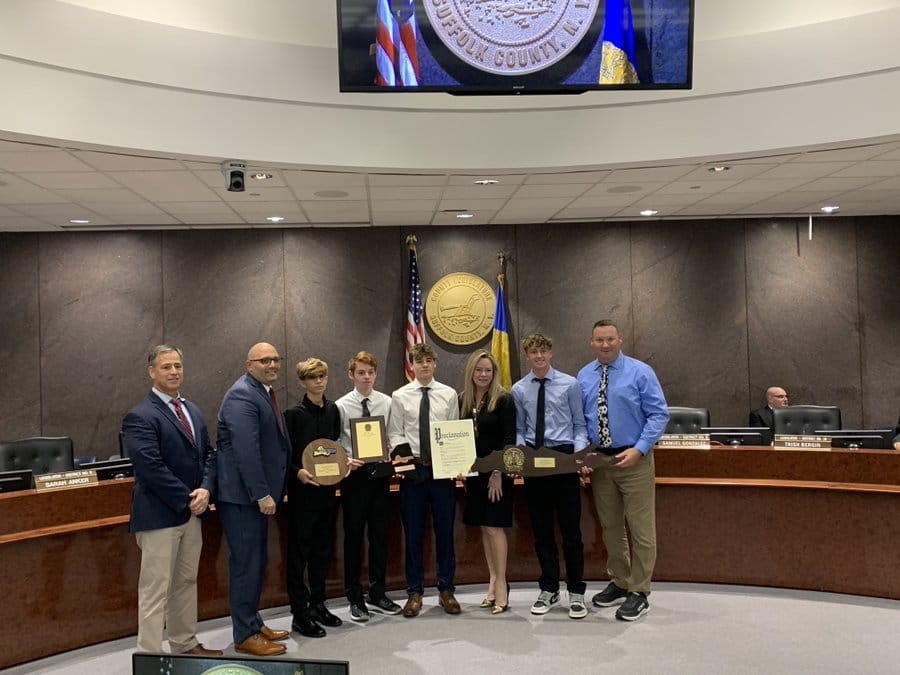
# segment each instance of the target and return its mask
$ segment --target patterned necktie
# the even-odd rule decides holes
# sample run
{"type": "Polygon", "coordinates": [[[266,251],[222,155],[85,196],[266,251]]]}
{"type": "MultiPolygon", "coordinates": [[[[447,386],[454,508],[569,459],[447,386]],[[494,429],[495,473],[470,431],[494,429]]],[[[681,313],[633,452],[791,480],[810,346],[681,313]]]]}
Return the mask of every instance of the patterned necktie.
{"type": "Polygon", "coordinates": [[[368,406],[369,398],[365,398],[361,401],[362,415],[364,417],[371,417],[370,411],[368,406]]]}
{"type": "Polygon", "coordinates": [[[172,398],[171,402],[175,409],[175,413],[179,420],[188,438],[193,446],[196,447],[196,442],[189,422],[185,414],[180,401],[178,398],[172,398]]]}
{"type": "Polygon", "coordinates": [[[535,437],[534,442],[535,448],[540,448],[544,446],[545,437],[545,384],[548,378],[534,378],[534,381],[539,382],[539,388],[537,396],[536,412],[535,419],[535,437]]]}
{"type": "Polygon", "coordinates": [[[599,446],[602,448],[612,448],[612,441],[609,428],[607,393],[608,379],[608,365],[601,364],[602,371],[599,385],[598,396],[598,428],[599,446]]]}
{"type": "Polygon", "coordinates": [[[274,392],[274,388],[269,388],[268,391],[270,401],[275,413],[276,418],[279,429],[283,435],[286,435],[283,416],[281,410],[274,392]]]}
{"type": "Polygon", "coordinates": [[[420,459],[424,462],[431,462],[430,427],[430,412],[429,387],[421,387],[422,394],[419,411],[419,429],[420,459]]]}

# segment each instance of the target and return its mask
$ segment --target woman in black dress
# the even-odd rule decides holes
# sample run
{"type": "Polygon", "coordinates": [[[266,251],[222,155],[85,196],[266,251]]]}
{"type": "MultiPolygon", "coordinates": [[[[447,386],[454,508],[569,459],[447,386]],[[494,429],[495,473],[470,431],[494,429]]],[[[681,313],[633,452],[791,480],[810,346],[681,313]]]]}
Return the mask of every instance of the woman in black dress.
{"type": "MultiPolygon", "coordinates": [[[[490,579],[487,595],[481,605],[496,614],[505,612],[509,605],[506,575],[508,543],[505,529],[512,526],[512,479],[499,471],[470,477],[466,481],[467,500],[463,518],[466,525],[481,526],[482,538],[490,579]]],[[[460,395],[460,419],[473,419],[475,431],[477,456],[482,457],[515,443],[516,431],[515,406],[511,395],[499,385],[498,363],[490,352],[479,350],[470,357],[466,367],[464,388],[460,395]]]]}

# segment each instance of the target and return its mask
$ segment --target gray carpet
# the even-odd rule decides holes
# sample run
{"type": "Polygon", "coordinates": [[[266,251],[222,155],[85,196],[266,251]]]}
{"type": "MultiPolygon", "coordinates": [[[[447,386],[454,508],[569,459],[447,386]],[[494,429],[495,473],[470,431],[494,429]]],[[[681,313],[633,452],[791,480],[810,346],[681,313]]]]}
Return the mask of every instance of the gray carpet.
{"type": "MultiPolygon", "coordinates": [[[[764,588],[661,583],[655,585],[649,614],[634,623],[616,621],[613,609],[591,609],[587,619],[568,619],[566,599],[541,618],[528,612],[537,594],[536,585],[514,584],[510,611],[496,617],[477,607],[486,587],[469,585],[456,593],[464,609],[460,616],[446,616],[438,605],[433,588],[426,596],[422,614],[414,620],[376,615],[367,625],[350,623],[346,603],[332,600],[328,606],[346,622],[323,639],[289,638],[287,655],[296,658],[349,660],[352,675],[400,675],[453,673],[528,674],[533,673],[724,674],[765,673],[773,675],[803,673],[863,674],[900,673],[900,601],[764,588]]],[[[106,675],[129,672],[133,637],[72,652],[3,671],[9,674],[46,673],[106,675]]],[[[229,620],[219,619],[202,623],[200,637],[207,647],[224,648],[233,655],[229,620]]],[[[269,626],[290,629],[290,616],[285,608],[263,612],[269,626]]],[[[602,589],[605,583],[589,584],[587,597],[602,589]]],[[[395,593],[392,598],[401,603],[406,599],[395,593]]]]}

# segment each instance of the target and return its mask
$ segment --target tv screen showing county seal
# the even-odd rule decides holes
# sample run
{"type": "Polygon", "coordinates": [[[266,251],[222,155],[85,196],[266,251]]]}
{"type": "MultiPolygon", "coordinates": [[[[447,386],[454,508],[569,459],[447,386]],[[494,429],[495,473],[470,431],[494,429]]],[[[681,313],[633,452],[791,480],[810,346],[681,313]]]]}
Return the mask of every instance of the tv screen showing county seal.
{"type": "Polygon", "coordinates": [[[686,89],[691,87],[693,0],[338,0],[340,90],[346,92],[386,92],[437,91],[466,94],[543,93],[572,93],[610,89],[686,89]]]}

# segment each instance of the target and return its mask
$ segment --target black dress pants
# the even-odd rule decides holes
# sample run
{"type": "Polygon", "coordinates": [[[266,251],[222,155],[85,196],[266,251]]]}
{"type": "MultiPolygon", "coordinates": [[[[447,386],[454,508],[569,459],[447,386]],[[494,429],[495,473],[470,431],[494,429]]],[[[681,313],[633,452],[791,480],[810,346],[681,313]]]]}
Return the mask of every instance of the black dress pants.
{"type": "Polygon", "coordinates": [[[306,615],[310,607],[324,602],[326,581],[331,562],[331,553],[334,541],[337,501],[334,487],[305,485],[295,481],[289,486],[288,507],[287,578],[287,589],[292,613],[295,619],[306,615]],[[303,579],[308,574],[308,586],[303,579]]]}
{"type": "Polygon", "coordinates": [[[385,580],[387,560],[387,545],[390,498],[389,493],[389,477],[371,478],[365,466],[352,472],[349,477],[341,482],[341,505],[343,512],[344,546],[344,581],[346,597],[350,603],[358,604],[363,601],[363,587],[360,579],[362,567],[363,537],[368,536],[368,589],[371,600],[378,600],[385,596],[385,580]]]}

